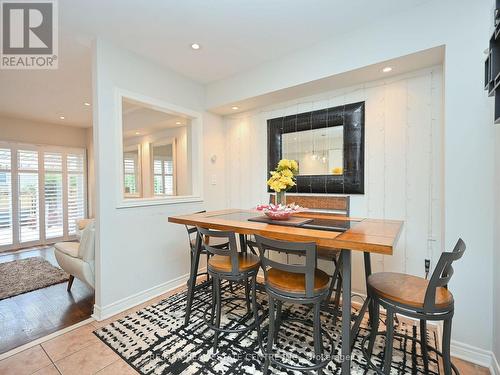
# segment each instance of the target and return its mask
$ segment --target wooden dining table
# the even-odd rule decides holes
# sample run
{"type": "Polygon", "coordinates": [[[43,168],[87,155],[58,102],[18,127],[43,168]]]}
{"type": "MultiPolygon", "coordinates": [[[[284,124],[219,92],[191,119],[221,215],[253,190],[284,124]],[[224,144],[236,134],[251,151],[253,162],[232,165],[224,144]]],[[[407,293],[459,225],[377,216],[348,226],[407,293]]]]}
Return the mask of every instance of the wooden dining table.
{"type": "MultiPolygon", "coordinates": [[[[310,219],[308,223],[297,226],[290,226],[285,223],[275,222],[268,223],[252,221],[256,218],[262,216],[262,212],[254,210],[232,209],[225,210],[215,211],[169,217],[168,221],[172,223],[194,226],[217,230],[232,231],[240,235],[241,250],[247,250],[246,236],[258,234],[262,236],[280,240],[300,242],[315,242],[318,246],[335,251],[341,249],[343,286],[342,291],[342,345],[341,350],[342,374],[346,375],[350,373],[351,361],[351,350],[364,314],[368,308],[371,316],[371,304],[368,298],[364,302],[353,325],[351,327],[351,295],[352,251],[362,252],[364,256],[365,277],[367,280],[371,272],[371,253],[393,255],[394,249],[403,225],[403,221],[366,218],[353,218],[320,212],[302,212],[293,216],[310,219]]],[[[186,325],[189,320],[200,255],[198,250],[192,257],[185,321],[186,325]]]]}

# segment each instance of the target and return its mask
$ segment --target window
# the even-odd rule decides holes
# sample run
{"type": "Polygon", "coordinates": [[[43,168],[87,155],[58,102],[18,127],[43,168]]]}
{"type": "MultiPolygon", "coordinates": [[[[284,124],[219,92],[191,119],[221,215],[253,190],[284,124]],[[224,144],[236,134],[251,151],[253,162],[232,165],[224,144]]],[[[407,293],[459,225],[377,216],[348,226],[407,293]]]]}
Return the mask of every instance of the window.
{"type": "Polygon", "coordinates": [[[171,141],[173,142],[162,145],[153,145],[153,164],[154,186],[154,193],[156,196],[161,195],[175,195],[174,165],[175,141],[171,141]]]}
{"type": "Polygon", "coordinates": [[[64,232],[63,197],[63,170],[62,153],[44,152],[44,168],[45,172],[44,179],[45,216],[45,233],[47,239],[62,237],[64,232]]]}
{"type": "Polygon", "coordinates": [[[140,154],[140,145],[137,145],[130,147],[124,152],[123,160],[124,190],[125,196],[136,197],[140,197],[141,193],[141,188],[140,167],[141,163],[140,154]]]}
{"type": "Polygon", "coordinates": [[[137,160],[134,156],[129,154],[124,154],[124,179],[125,193],[130,194],[136,194],[138,190],[137,183],[137,160]]]}
{"type": "Polygon", "coordinates": [[[40,239],[40,232],[39,227],[40,223],[39,206],[39,197],[38,151],[30,150],[18,150],[17,154],[18,158],[18,209],[19,243],[27,243],[36,241],[40,239]]]}
{"type": "Polygon", "coordinates": [[[75,220],[85,217],[86,208],[85,151],[58,147],[10,144],[0,144],[0,250],[19,248],[23,246],[48,243],[72,238],[76,230],[75,220]]]}
{"type": "Polygon", "coordinates": [[[68,197],[67,201],[68,209],[68,234],[76,234],[76,221],[85,217],[85,198],[84,191],[85,193],[84,180],[84,154],[68,154],[67,159],[67,181],[68,197]]]}
{"type": "Polygon", "coordinates": [[[199,114],[186,111],[190,115],[165,109],[157,103],[151,105],[128,98],[122,97],[121,119],[122,143],[122,152],[119,167],[122,173],[122,180],[119,205],[125,207],[141,205],[139,199],[149,200],[147,204],[159,204],[174,201],[175,196],[187,201],[200,199],[195,194],[200,194],[201,170],[192,171],[193,162],[201,163],[201,148],[196,146],[201,142],[201,123],[198,119],[199,114]]]}
{"type": "Polygon", "coordinates": [[[0,148],[0,247],[7,245],[12,244],[13,240],[13,225],[12,204],[11,163],[11,150],[6,148],[0,148]]]}

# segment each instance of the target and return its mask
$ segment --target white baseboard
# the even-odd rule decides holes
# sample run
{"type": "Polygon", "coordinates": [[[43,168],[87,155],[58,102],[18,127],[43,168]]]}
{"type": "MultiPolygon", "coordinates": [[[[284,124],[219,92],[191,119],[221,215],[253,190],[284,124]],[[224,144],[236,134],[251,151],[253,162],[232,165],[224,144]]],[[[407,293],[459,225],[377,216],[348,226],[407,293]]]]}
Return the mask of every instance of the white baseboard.
{"type": "Polygon", "coordinates": [[[94,304],[94,309],[92,317],[96,320],[101,321],[147,301],[182,286],[186,284],[190,275],[186,274],[179,277],[148,289],[137,293],[122,299],[103,307],[94,304]]]}
{"type": "Polygon", "coordinates": [[[492,374],[496,374],[500,375],[500,371],[498,369],[498,363],[493,353],[493,352],[479,348],[473,346],[468,344],[452,340],[451,345],[451,354],[452,356],[477,365],[488,368],[492,374]],[[494,368],[496,363],[496,369],[494,368]]]}
{"type": "Polygon", "coordinates": [[[492,353],[492,362],[490,368],[490,373],[493,375],[500,375],[500,365],[494,353],[492,353]]]}

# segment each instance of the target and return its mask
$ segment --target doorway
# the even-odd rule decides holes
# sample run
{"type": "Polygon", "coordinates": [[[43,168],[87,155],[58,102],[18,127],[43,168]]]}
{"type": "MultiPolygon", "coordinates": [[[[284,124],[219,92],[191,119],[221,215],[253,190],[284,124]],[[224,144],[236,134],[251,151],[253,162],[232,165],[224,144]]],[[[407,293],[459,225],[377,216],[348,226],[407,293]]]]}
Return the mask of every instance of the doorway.
{"type": "Polygon", "coordinates": [[[17,249],[49,244],[60,241],[71,240],[75,238],[76,230],[76,220],[84,218],[87,210],[86,187],[86,160],[85,149],[10,143],[0,143],[0,251],[9,251],[17,249]]]}

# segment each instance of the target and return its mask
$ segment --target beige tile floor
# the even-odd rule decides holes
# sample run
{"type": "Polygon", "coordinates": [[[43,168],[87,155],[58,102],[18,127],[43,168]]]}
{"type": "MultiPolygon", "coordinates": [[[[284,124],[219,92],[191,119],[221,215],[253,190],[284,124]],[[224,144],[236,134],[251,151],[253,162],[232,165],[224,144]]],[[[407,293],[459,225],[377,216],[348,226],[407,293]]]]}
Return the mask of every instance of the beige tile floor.
{"type": "MultiPolygon", "coordinates": [[[[144,307],[155,303],[182,289],[180,288],[171,292],[153,299],[101,322],[93,322],[88,324],[0,361],[0,375],[29,375],[33,374],[42,375],[88,375],[92,374],[105,375],[131,375],[137,373],[130,367],[116,354],[99,340],[95,336],[92,331],[144,307]]],[[[489,370],[457,359],[453,360],[462,375],[472,374],[476,375],[489,374],[489,370]]]]}

